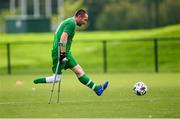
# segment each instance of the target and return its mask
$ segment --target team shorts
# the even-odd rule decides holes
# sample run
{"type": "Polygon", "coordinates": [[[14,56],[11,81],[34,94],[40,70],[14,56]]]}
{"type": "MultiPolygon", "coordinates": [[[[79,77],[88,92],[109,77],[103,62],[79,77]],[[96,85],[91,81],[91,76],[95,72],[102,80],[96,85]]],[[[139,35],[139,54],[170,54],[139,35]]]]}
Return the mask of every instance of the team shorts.
{"type": "MultiPolygon", "coordinates": [[[[62,74],[62,69],[65,69],[66,71],[66,69],[75,67],[77,64],[77,63],[72,54],[70,53],[72,52],[68,52],[66,55],[66,56],[68,60],[64,65],[64,63],[60,63],[59,70],[58,68],[57,74],[62,74]]],[[[58,53],[56,52],[52,52],[52,70],[55,75],[57,65],[58,63],[58,53]]]]}

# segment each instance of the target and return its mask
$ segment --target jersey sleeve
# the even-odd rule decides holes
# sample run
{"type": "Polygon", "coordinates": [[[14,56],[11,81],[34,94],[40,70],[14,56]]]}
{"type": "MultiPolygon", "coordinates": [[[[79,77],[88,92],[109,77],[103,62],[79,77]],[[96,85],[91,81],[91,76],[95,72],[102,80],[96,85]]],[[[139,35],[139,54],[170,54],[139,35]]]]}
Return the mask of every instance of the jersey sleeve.
{"type": "Polygon", "coordinates": [[[64,32],[68,33],[68,35],[70,35],[74,32],[76,24],[75,26],[75,23],[71,22],[70,22],[66,24],[64,30],[64,32]]]}

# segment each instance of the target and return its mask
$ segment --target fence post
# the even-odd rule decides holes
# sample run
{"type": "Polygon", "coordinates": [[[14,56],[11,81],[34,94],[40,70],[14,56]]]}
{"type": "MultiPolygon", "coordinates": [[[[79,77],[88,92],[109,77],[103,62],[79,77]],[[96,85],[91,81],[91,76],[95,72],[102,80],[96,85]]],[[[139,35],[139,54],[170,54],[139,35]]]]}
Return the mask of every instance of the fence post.
{"type": "Polygon", "coordinates": [[[105,40],[102,41],[103,45],[103,72],[106,73],[107,73],[107,41],[105,40]]]}
{"type": "Polygon", "coordinates": [[[154,58],[155,62],[155,72],[158,73],[159,71],[158,57],[158,39],[156,37],[154,40],[154,56],[155,60],[154,58]]]}
{"type": "Polygon", "coordinates": [[[10,43],[7,43],[7,73],[10,74],[11,74],[11,65],[10,52],[10,43]]]}

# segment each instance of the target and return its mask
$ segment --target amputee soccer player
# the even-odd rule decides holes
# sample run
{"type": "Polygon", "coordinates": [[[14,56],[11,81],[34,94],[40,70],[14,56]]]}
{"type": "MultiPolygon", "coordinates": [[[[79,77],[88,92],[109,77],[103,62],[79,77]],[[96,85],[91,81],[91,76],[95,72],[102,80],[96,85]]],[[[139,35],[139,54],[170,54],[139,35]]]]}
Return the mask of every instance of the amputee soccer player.
{"type": "Polygon", "coordinates": [[[36,84],[41,83],[53,83],[54,81],[55,74],[56,68],[58,61],[58,43],[60,42],[60,63],[61,61],[59,68],[57,76],[55,80],[56,80],[57,83],[59,81],[62,74],[62,69],[71,69],[76,75],[80,82],[90,88],[99,96],[100,96],[107,87],[108,85],[108,81],[107,81],[102,85],[98,85],[96,84],[87,76],[82,68],[76,61],[71,53],[71,46],[73,38],[75,33],[76,25],[79,26],[81,26],[87,24],[88,20],[88,15],[86,11],[82,9],[81,9],[77,11],[73,17],[68,18],[61,22],[56,31],[54,37],[54,41],[52,51],[52,70],[54,75],[52,76],[47,77],[43,78],[38,78],[34,80],[35,85],[36,84]],[[66,64],[62,63],[62,62],[65,57],[68,61],[67,60],[66,64]]]}

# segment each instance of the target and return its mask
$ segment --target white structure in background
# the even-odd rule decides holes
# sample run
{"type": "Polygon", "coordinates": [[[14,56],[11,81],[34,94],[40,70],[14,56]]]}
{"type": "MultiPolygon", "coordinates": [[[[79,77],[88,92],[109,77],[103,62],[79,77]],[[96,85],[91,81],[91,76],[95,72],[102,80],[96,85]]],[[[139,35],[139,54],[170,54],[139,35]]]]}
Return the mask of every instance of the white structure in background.
{"type": "Polygon", "coordinates": [[[20,5],[21,17],[26,17],[27,15],[27,0],[20,0],[19,3],[20,1],[20,5]]]}
{"type": "Polygon", "coordinates": [[[56,2],[57,7],[56,11],[57,10],[58,21],[62,21],[64,18],[64,0],[25,0],[10,0],[10,5],[9,3],[10,8],[9,9],[11,13],[11,17],[7,18],[6,32],[44,32],[55,31],[57,26],[60,23],[58,22],[51,22],[52,14],[52,10],[54,10],[54,8],[52,8],[52,2],[56,2]],[[33,12],[33,14],[29,15],[28,12],[28,3],[31,3],[33,12]],[[18,15],[16,15],[17,13],[16,14],[17,6],[19,11],[18,15]],[[33,28],[32,25],[36,25],[38,29],[33,28]],[[42,3],[40,2],[43,2],[44,7],[43,5],[44,11],[41,7],[42,3]],[[42,9],[45,16],[44,14],[42,15],[42,9]],[[14,24],[14,28],[12,28],[13,26],[14,24]],[[40,24],[41,23],[43,24],[40,24]],[[39,25],[39,28],[38,26],[39,25]]]}
{"type": "Polygon", "coordinates": [[[48,17],[52,16],[52,6],[51,8],[52,4],[51,6],[51,0],[45,0],[45,16],[48,17]]]}
{"type": "Polygon", "coordinates": [[[14,14],[15,12],[15,0],[10,0],[10,6],[9,4],[10,8],[9,8],[11,13],[14,14]]]}
{"type": "Polygon", "coordinates": [[[63,20],[64,18],[64,0],[58,0],[58,7],[57,12],[60,18],[58,19],[63,20]]]}
{"type": "Polygon", "coordinates": [[[33,12],[33,16],[36,17],[40,17],[40,5],[39,0],[33,0],[33,10],[34,8],[33,12]]]}
{"type": "MultiPolygon", "coordinates": [[[[27,13],[27,1],[29,0],[18,0],[18,4],[20,7],[20,15],[21,17],[25,17],[28,16],[27,13]]],[[[40,11],[40,0],[33,0],[33,16],[36,17],[36,18],[41,16],[40,11]]],[[[52,15],[52,0],[45,0],[45,16],[47,17],[51,17],[52,15]]],[[[57,10],[58,16],[60,16],[61,21],[64,17],[64,0],[57,0],[58,7],[57,10]]],[[[17,0],[10,0],[10,10],[11,14],[14,14],[15,12],[15,7],[16,9],[15,1],[17,0]]]]}

